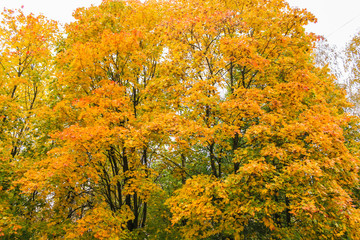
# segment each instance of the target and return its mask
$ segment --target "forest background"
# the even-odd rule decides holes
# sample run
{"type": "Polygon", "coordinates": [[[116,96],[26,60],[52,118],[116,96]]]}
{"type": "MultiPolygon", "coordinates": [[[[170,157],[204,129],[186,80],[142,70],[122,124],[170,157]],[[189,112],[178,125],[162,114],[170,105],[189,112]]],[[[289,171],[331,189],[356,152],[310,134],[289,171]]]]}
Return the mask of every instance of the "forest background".
{"type": "Polygon", "coordinates": [[[304,26],[317,20],[306,10],[292,7],[284,0],[111,1],[105,0],[98,6],[77,9],[74,13],[75,21],[63,26],[41,15],[24,14],[22,9],[3,11],[0,32],[1,53],[0,58],[0,236],[7,239],[358,239],[360,223],[359,196],[359,159],[358,78],[359,39],[356,35],[343,52],[333,49],[322,37],[306,32],[304,26]]]}

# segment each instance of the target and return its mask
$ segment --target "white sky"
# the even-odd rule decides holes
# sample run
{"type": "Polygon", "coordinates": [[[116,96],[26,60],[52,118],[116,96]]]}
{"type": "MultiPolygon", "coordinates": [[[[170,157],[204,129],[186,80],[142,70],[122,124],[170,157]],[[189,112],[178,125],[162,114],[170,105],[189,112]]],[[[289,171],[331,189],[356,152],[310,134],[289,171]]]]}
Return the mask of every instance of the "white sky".
{"type": "MultiPolygon", "coordinates": [[[[342,47],[350,40],[352,36],[360,30],[360,0],[288,0],[291,6],[297,6],[301,8],[306,8],[318,18],[318,23],[308,26],[307,30],[328,38],[329,42],[335,44],[340,47],[342,47]]],[[[72,12],[78,7],[86,7],[92,4],[100,4],[101,0],[28,0],[0,0],[0,11],[4,8],[20,8],[23,4],[25,12],[41,13],[50,18],[64,23],[72,20],[72,12]]]]}
{"type": "Polygon", "coordinates": [[[15,8],[21,8],[21,6],[24,6],[24,11],[28,13],[32,12],[37,14],[41,13],[47,17],[54,20],[64,23],[69,22],[73,20],[72,13],[76,8],[81,7],[88,7],[93,4],[96,5],[100,4],[103,1],[99,0],[0,0],[0,10],[3,11],[4,7],[12,9],[15,8]]]}
{"type": "Polygon", "coordinates": [[[291,6],[296,6],[301,8],[305,8],[316,16],[318,20],[317,24],[312,24],[307,27],[307,30],[323,36],[327,38],[330,43],[335,44],[339,47],[344,47],[347,42],[351,40],[351,39],[356,33],[360,31],[360,0],[288,0],[291,6]]]}

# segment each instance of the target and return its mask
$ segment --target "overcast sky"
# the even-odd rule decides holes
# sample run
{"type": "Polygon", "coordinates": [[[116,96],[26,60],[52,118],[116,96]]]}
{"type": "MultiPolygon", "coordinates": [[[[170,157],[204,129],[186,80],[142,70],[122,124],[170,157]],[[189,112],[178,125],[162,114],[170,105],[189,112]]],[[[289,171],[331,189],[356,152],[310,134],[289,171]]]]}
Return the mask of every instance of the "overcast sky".
{"type": "MultiPolygon", "coordinates": [[[[352,36],[360,30],[360,0],[288,0],[291,6],[295,6],[308,9],[311,12],[318,18],[318,23],[308,26],[307,30],[326,37],[332,43],[342,47],[350,40],[352,36]]],[[[23,5],[26,12],[42,13],[50,18],[64,23],[72,20],[72,11],[79,7],[86,7],[92,4],[98,5],[101,1],[101,0],[28,0],[0,0],[0,9],[7,8],[19,8],[23,5]]]]}
{"type": "Polygon", "coordinates": [[[318,20],[318,22],[307,27],[307,30],[313,32],[317,34],[322,35],[328,39],[330,43],[336,44],[337,46],[342,47],[346,44],[346,42],[350,41],[353,35],[360,31],[360,0],[292,0],[288,0],[291,6],[296,6],[301,8],[305,8],[316,16],[318,20]]]}

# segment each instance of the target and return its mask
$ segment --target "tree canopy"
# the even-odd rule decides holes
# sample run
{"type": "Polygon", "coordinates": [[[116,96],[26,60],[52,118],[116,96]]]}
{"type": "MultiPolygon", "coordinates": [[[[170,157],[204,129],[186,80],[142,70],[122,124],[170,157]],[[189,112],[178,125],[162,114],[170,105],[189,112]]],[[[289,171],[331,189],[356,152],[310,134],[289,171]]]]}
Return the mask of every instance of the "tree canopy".
{"type": "Polygon", "coordinates": [[[0,236],[6,239],[269,239],[357,239],[360,225],[359,190],[358,119],[345,111],[349,106],[345,91],[337,85],[328,69],[317,65],[313,55],[315,44],[319,37],[305,32],[304,25],[317,19],[305,10],[290,7],[285,0],[184,0],[162,1],[105,0],[98,6],[77,9],[74,13],[75,20],[63,28],[42,16],[26,15],[20,10],[4,10],[0,31],[0,125],[0,236]]]}

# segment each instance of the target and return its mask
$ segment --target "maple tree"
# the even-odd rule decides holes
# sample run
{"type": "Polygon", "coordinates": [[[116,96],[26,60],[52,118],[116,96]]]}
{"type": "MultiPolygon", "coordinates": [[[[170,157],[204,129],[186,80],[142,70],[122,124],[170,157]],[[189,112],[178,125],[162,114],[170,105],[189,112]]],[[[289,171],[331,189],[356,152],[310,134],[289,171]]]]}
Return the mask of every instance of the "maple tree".
{"type": "Polygon", "coordinates": [[[105,1],[101,6],[84,9],[79,9],[75,14],[76,21],[65,28],[67,36],[60,44],[61,48],[57,57],[58,67],[58,85],[60,101],[55,107],[57,121],[63,125],[53,136],[58,145],[48,153],[49,157],[45,159],[29,172],[26,187],[31,190],[29,184],[37,181],[52,203],[49,210],[55,214],[48,222],[52,225],[64,224],[67,239],[80,235],[85,238],[92,237],[103,239],[128,236],[133,231],[146,225],[148,200],[153,192],[158,191],[158,187],[153,181],[155,176],[150,166],[158,143],[161,139],[162,106],[157,103],[156,95],[152,95],[148,88],[157,77],[157,65],[163,49],[156,39],[157,32],[153,32],[158,16],[154,13],[158,7],[154,4],[126,3],[114,1],[105,1]]]}
{"type": "Polygon", "coordinates": [[[0,82],[1,86],[0,93],[0,123],[1,127],[0,134],[0,177],[1,181],[0,186],[0,220],[1,229],[0,235],[12,238],[20,234],[23,238],[28,238],[29,231],[35,231],[31,228],[30,221],[34,220],[35,209],[43,203],[36,201],[38,192],[33,191],[30,196],[19,196],[19,188],[15,181],[22,177],[28,167],[43,154],[41,144],[46,137],[40,129],[41,112],[47,103],[46,88],[50,83],[52,67],[52,62],[55,36],[57,31],[57,26],[56,22],[48,20],[43,16],[25,15],[21,9],[15,10],[5,9],[2,13],[2,19],[0,29],[0,47],[1,51],[0,58],[0,82]]]}
{"type": "Polygon", "coordinates": [[[183,93],[180,105],[181,117],[188,121],[185,131],[179,132],[180,137],[189,136],[187,140],[188,145],[178,142],[179,148],[183,148],[182,154],[196,151],[195,146],[202,148],[203,156],[195,162],[205,161],[211,171],[190,180],[167,201],[173,214],[172,222],[180,224],[185,239],[214,238],[269,238],[273,237],[295,239],[302,237],[312,239],[327,238],[331,236],[352,238],[356,236],[358,209],[353,207],[353,200],[350,196],[352,187],[357,187],[357,159],[346,147],[342,129],[349,123],[343,109],[347,106],[342,90],[332,83],[333,78],[323,70],[315,68],[310,54],[314,43],[314,36],[305,34],[303,24],[314,20],[313,16],[305,11],[291,8],[283,1],[195,1],[191,3],[179,1],[170,18],[173,47],[169,62],[176,62],[173,68],[176,73],[170,82],[179,82],[183,93]]]}
{"type": "Polygon", "coordinates": [[[1,112],[2,121],[1,138],[1,207],[0,234],[8,238],[48,239],[53,238],[86,239],[356,239],[359,226],[358,133],[358,119],[344,112],[349,107],[344,91],[336,85],[327,68],[316,67],[312,53],[316,40],[316,35],[305,33],[304,26],[316,18],[305,10],[291,8],[284,0],[220,0],[126,1],[104,0],[101,5],[77,9],[74,14],[75,21],[65,26],[63,35],[57,35],[56,23],[31,15],[15,14],[10,10],[4,12],[1,58],[2,73],[1,112]]]}

